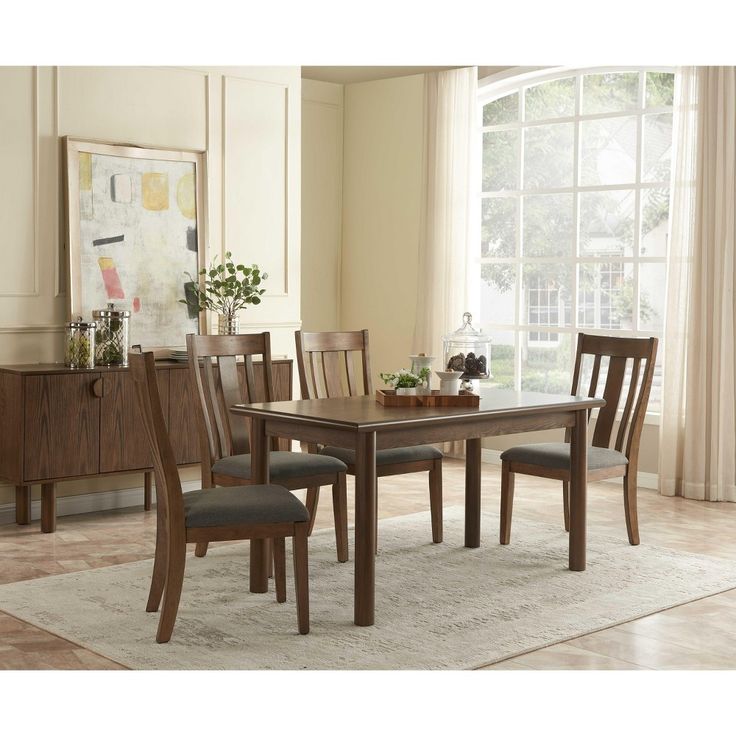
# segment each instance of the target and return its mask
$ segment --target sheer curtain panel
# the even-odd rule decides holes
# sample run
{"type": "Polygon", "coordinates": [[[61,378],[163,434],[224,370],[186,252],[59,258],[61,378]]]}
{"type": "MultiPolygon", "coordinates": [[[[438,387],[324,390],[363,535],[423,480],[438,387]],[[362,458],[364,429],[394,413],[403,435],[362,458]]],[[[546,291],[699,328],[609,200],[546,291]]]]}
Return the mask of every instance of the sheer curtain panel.
{"type": "Polygon", "coordinates": [[[678,70],[675,109],[675,161],[672,191],[672,215],[665,338],[663,403],[659,459],[660,493],[712,501],[736,501],[736,350],[734,286],[736,279],[736,231],[734,212],[736,205],[736,67],[695,67],[678,70]]]}
{"type": "MultiPolygon", "coordinates": [[[[425,79],[425,160],[424,193],[420,234],[417,316],[413,344],[413,350],[437,356],[434,367],[440,370],[442,361],[442,335],[458,327],[466,310],[477,314],[479,297],[476,291],[479,245],[478,221],[479,181],[477,162],[479,146],[478,142],[477,67],[426,74],[425,79]]],[[[462,454],[464,443],[448,443],[444,450],[451,454],[462,454]]]]}

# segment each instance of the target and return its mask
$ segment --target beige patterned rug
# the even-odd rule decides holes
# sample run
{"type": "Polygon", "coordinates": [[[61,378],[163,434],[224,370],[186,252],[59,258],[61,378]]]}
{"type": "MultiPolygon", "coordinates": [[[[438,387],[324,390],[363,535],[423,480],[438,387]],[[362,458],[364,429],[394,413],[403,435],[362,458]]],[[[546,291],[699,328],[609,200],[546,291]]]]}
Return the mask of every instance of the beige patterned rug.
{"type": "Polygon", "coordinates": [[[335,563],[333,531],[318,532],[310,539],[311,634],[297,635],[292,577],[289,569],[287,604],[276,604],[274,594],[248,594],[247,543],[216,547],[203,559],[189,557],[178,619],[170,644],[155,644],[157,616],[144,611],[152,564],[150,560],[0,586],[0,609],[136,669],[463,669],[476,667],[619,623],[736,586],[736,569],[731,562],[648,546],[630,547],[625,538],[603,537],[589,529],[587,572],[574,573],[567,570],[567,534],[558,527],[515,519],[511,546],[497,545],[498,514],[486,513],[483,518],[483,547],[473,550],[463,547],[463,508],[445,509],[445,543],[431,545],[427,512],[380,522],[380,554],[377,559],[376,626],[361,629],[352,625],[353,565],[335,563]]]}

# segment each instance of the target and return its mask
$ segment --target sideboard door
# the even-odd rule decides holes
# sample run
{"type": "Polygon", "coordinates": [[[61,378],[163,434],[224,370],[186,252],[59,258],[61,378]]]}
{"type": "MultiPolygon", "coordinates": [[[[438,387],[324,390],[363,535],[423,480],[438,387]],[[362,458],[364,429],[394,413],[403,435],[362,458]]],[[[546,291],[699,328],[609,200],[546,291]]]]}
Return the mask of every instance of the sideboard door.
{"type": "Polygon", "coordinates": [[[63,374],[31,375],[25,377],[25,391],[24,476],[27,481],[98,474],[99,468],[100,410],[99,385],[100,374],[84,372],[79,374],[63,374]]]}
{"type": "MultiPolygon", "coordinates": [[[[100,473],[127,471],[151,468],[152,462],[148,439],[143,428],[142,419],[133,381],[129,371],[117,371],[104,375],[104,392],[101,399],[100,440],[100,473]]],[[[169,369],[158,369],[156,373],[164,418],[168,418],[169,382],[169,369]]]]}

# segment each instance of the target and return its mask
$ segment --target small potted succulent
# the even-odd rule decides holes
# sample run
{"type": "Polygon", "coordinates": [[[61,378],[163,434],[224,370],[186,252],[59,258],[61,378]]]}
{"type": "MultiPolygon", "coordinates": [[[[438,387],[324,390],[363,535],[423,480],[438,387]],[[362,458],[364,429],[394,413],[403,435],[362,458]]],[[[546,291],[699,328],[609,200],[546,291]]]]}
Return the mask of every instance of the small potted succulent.
{"type": "Polygon", "coordinates": [[[380,376],[384,383],[392,386],[395,390],[397,395],[420,395],[428,392],[429,385],[430,369],[426,367],[415,373],[405,369],[402,369],[395,373],[381,373],[380,376]]]}
{"type": "Polygon", "coordinates": [[[262,283],[267,277],[267,273],[262,273],[258,265],[253,264],[249,267],[233,263],[231,251],[226,251],[224,263],[217,264],[215,258],[208,268],[201,269],[196,277],[187,272],[190,281],[186,289],[187,299],[178,300],[201,311],[208,310],[218,313],[218,331],[219,335],[239,334],[239,319],[238,312],[250,305],[258,305],[266,288],[260,288],[262,283]],[[203,276],[205,277],[201,284],[199,278],[203,276]]]}

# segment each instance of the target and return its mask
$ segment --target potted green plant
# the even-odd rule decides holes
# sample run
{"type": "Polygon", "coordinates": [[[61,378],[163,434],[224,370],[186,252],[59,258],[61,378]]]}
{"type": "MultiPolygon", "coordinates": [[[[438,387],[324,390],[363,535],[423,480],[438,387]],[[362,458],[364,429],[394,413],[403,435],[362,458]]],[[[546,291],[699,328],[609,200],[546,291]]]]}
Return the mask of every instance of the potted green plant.
{"type": "Polygon", "coordinates": [[[218,335],[239,334],[239,311],[247,308],[247,305],[258,305],[266,288],[260,288],[263,281],[267,279],[267,274],[262,272],[257,264],[253,264],[249,267],[233,263],[231,251],[226,251],[224,263],[216,264],[216,257],[208,267],[200,270],[197,276],[205,278],[201,281],[187,272],[190,282],[189,299],[178,300],[182,303],[194,305],[200,311],[209,310],[218,314],[218,335]]]}
{"type": "Polygon", "coordinates": [[[422,393],[426,393],[428,389],[428,381],[430,374],[430,369],[426,367],[415,373],[405,369],[402,369],[395,373],[381,373],[380,377],[387,385],[391,385],[395,390],[397,395],[416,395],[422,393]]]}

